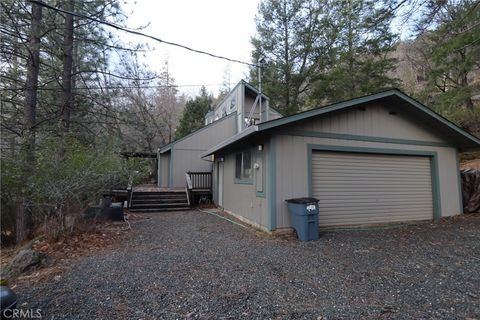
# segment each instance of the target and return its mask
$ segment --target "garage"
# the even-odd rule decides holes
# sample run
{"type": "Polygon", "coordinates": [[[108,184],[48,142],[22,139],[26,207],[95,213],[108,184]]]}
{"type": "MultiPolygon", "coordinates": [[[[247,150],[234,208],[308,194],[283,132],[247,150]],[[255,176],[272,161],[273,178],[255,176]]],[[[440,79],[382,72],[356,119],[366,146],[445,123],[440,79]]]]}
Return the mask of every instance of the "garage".
{"type": "Polygon", "coordinates": [[[312,174],[312,195],[320,200],[319,222],[321,226],[329,226],[385,223],[407,221],[429,220],[433,219],[433,200],[431,168],[431,158],[426,156],[362,153],[313,151],[311,168],[312,174]]]}
{"type": "Polygon", "coordinates": [[[286,202],[294,198],[313,197],[319,199],[319,228],[376,225],[425,221],[437,221],[442,218],[463,214],[463,209],[459,162],[461,152],[480,150],[480,140],[400,91],[394,89],[340,102],[251,126],[203,154],[224,165],[223,207],[229,214],[258,228],[268,231],[289,232],[292,227],[292,215],[286,202]],[[241,181],[236,178],[236,154],[250,152],[251,176],[241,181]]]}

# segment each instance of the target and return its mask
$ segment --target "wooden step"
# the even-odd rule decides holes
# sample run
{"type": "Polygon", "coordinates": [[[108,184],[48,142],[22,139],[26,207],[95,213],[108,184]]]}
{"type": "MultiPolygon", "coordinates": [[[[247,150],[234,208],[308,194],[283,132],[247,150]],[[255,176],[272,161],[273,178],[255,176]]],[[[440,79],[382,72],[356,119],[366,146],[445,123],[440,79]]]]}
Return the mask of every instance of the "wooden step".
{"type": "Polygon", "coordinates": [[[154,195],[158,195],[162,196],[169,195],[179,195],[186,194],[186,192],[184,191],[170,191],[152,192],[148,192],[142,191],[138,192],[134,191],[133,194],[134,195],[142,195],[140,196],[147,195],[145,196],[154,195]]]}
{"type": "Polygon", "coordinates": [[[175,207],[173,208],[150,208],[134,209],[130,209],[130,212],[134,213],[143,212],[157,212],[172,211],[176,211],[183,210],[181,211],[190,210],[192,209],[189,207],[175,207]]]}
{"type": "Polygon", "coordinates": [[[187,194],[177,195],[168,195],[164,196],[154,195],[148,195],[150,196],[144,195],[138,196],[134,194],[132,197],[132,199],[179,199],[188,197],[185,195],[187,194]]]}
{"type": "Polygon", "coordinates": [[[170,211],[189,210],[187,195],[185,191],[177,190],[179,191],[158,191],[150,192],[146,191],[140,192],[133,192],[130,207],[130,212],[153,212],[170,211]]]}
{"type": "Polygon", "coordinates": [[[131,206],[138,204],[155,204],[174,203],[178,203],[187,202],[187,198],[185,196],[184,198],[168,199],[162,199],[164,198],[158,199],[132,199],[131,204],[131,206]]]}
{"type": "Polygon", "coordinates": [[[181,203],[175,203],[155,204],[137,204],[130,207],[130,209],[139,209],[137,210],[144,209],[151,209],[155,208],[162,209],[168,208],[183,207],[188,207],[188,203],[187,202],[183,202],[181,203]]]}

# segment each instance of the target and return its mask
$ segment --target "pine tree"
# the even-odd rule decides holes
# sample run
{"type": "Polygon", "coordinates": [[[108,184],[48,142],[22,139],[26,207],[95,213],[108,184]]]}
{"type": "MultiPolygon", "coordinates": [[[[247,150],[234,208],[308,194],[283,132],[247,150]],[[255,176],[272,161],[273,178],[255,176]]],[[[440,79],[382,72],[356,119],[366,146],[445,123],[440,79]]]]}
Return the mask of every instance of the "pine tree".
{"type": "MultiPolygon", "coordinates": [[[[325,0],[311,1],[289,0],[265,0],[260,4],[257,19],[257,35],[251,40],[254,47],[252,55],[254,62],[263,57],[267,62],[262,74],[262,85],[266,94],[271,97],[273,105],[288,115],[310,107],[316,107],[322,104],[373,92],[396,85],[396,81],[387,75],[393,69],[395,60],[387,56],[394,48],[396,37],[389,31],[392,18],[385,3],[371,0],[325,0]]],[[[251,81],[256,83],[256,69],[251,69],[251,81]]]]}
{"type": "Polygon", "coordinates": [[[206,89],[203,85],[200,91],[200,95],[191,100],[187,101],[181,118],[176,133],[176,139],[179,139],[191,133],[200,128],[204,126],[204,118],[209,109],[212,102],[212,96],[208,94],[206,89]]]}
{"type": "Polygon", "coordinates": [[[329,66],[316,78],[315,89],[311,97],[315,104],[337,101],[371,93],[390,87],[398,85],[397,80],[389,78],[389,72],[395,68],[395,60],[389,57],[389,53],[395,49],[396,36],[389,30],[393,16],[389,14],[387,6],[378,1],[366,0],[343,0],[332,3],[330,9],[332,13],[331,19],[332,27],[336,34],[336,40],[328,56],[329,66]]]}
{"type": "MultiPolygon", "coordinates": [[[[303,105],[305,97],[310,87],[310,79],[321,67],[322,61],[319,57],[331,43],[327,31],[324,27],[328,17],[325,7],[319,6],[317,1],[289,0],[263,0],[259,6],[259,10],[256,20],[256,27],[257,35],[250,40],[254,48],[252,54],[253,60],[256,62],[263,58],[267,61],[262,74],[262,82],[263,92],[271,98],[272,103],[283,113],[288,115],[298,112],[303,105]]],[[[251,72],[250,81],[256,85],[257,79],[257,69],[253,68],[251,72]]]]}
{"type": "Polygon", "coordinates": [[[414,30],[415,38],[409,41],[407,57],[417,78],[413,87],[404,84],[405,90],[449,119],[474,133],[480,134],[480,103],[478,97],[480,93],[480,83],[478,79],[480,72],[480,2],[471,0],[445,1],[425,2],[401,1],[393,7],[404,12],[421,12],[420,18],[408,20],[409,16],[403,18],[407,26],[414,30]]]}
{"type": "Polygon", "coordinates": [[[474,102],[473,96],[480,94],[480,83],[471,80],[480,72],[480,28],[479,24],[480,18],[480,6],[477,1],[464,1],[444,6],[442,17],[440,26],[426,35],[428,42],[432,44],[430,48],[430,68],[428,72],[428,84],[427,89],[435,93],[432,102],[442,110],[464,108],[470,111],[480,104],[474,102]]]}
{"type": "Polygon", "coordinates": [[[42,7],[37,4],[32,4],[29,43],[28,49],[30,58],[27,61],[27,65],[26,69],[27,73],[25,87],[26,87],[24,107],[23,127],[21,160],[22,162],[22,192],[21,196],[23,201],[17,211],[16,224],[16,241],[18,243],[26,239],[30,232],[32,227],[32,195],[29,186],[29,180],[35,171],[36,119],[38,78],[40,67],[40,53],[41,31],[42,7]]]}

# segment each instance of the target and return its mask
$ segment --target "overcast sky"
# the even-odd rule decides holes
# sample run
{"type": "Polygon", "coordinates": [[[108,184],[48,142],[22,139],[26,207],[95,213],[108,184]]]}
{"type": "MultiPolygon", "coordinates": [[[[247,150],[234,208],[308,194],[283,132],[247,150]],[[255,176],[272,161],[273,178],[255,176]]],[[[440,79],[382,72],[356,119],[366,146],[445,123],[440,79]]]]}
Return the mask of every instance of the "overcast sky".
{"type": "MultiPolygon", "coordinates": [[[[251,51],[250,38],[255,33],[255,26],[254,19],[259,1],[255,0],[230,1],[222,0],[127,0],[123,7],[129,17],[127,25],[132,28],[151,23],[143,32],[158,37],[167,41],[176,42],[193,48],[244,61],[250,62],[250,55],[251,51]]],[[[121,33],[121,38],[135,42],[147,42],[156,49],[152,52],[147,53],[146,61],[153,71],[160,72],[167,58],[169,62],[170,70],[178,85],[205,84],[222,84],[227,66],[231,71],[231,84],[234,85],[248,74],[248,66],[237,64],[201,55],[178,48],[148,40],[144,38],[121,33]]],[[[199,87],[182,87],[180,91],[193,96],[197,94],[199,87]]],[[[217,93],[219,86],[206,86],[209,91],[217,93]]]]}

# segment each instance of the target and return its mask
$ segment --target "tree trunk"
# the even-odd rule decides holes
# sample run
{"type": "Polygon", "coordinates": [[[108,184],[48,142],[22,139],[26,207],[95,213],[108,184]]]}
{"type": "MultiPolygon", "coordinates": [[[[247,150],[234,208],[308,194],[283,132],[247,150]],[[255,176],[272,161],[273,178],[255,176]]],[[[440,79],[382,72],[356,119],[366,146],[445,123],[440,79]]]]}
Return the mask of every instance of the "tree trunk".
{"type": "MultiPolygon", "coordinates": [[[[63,92],[60,121],[59,126],[60,140],[57,152],[57,159],[59,163],[63,161],[65,154],[65,140],[70,128],[70,119],[73,99],[72,88],[72,77],[73,55],[73,43],[74,21],[74,16],[67,14],[65,18],[65,24],[63,46],[63,61],[62,84],[63,92]]],[[[74,11],[74,0],[69,0],[66,4],[66,10],[72,12],[74,11]]]]}
{"type": "Polygon", "coordinates": [[[35,166],[35,134],[36,112],[39,66],[40,54],[40,40],[41,28],[42,6],[32,3],[31,16],[31,27],[29,43],[29,51],[27,63],[27,72],[22,135],[22,151],[21,155],[22,165],[22,173],[21,177],[22,187],[20,198],[20,203],[17,209],[16,216],[16,239],[17,243],[26,239],[31,231],[32,223],[32,198],[28,183],[29,178],[34,174],[35,166]]]}
{"type": "MultiPolygon", "coordinates": [[[[460,79],[462,89],[467,89],[469,86],[468,75],[469,71],[466,67],[462,67],[460,76],[461,80],[460,79]]],[[[472,110],[474,109],[474,106],[472,98],[470,92],[465,98],[465,105],[467,109],[472,110]]],[[[464,50],[460,50],[461,61],[465,66],[466,56],[466,49],[462,49],[464,50]]]]}

